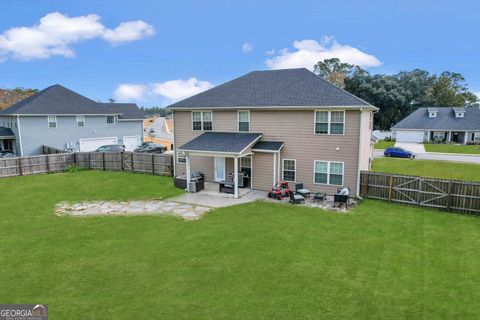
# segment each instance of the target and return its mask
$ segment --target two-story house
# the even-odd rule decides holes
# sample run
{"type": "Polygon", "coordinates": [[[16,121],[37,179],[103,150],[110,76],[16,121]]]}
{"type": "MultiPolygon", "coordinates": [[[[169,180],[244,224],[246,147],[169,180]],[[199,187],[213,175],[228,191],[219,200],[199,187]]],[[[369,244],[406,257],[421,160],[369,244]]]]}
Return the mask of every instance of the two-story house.
{"type": "Polygon", "coordinates": [[[312,191],[335,193],[338,187],[347,186],[352,190],[352,194],[358,194],[360,171],[369,169],[373,151],[371,140],[373,114],[379,109],[319,77],[306,68],[268,71],[255,71],[169,106],[173,112],[174,126],[175,175],[189,175],[194,170],[204,174],[206,181],[219,182],[231,179],[235,184],[234,196],[238,196],[238,174],[249,176],[248,188],[268,190],[279,180],[288,181],[292,186],[299,182],[312,191]]]}
{"type": "Polygon", "coordinates": [[[99,103],[59,85],[53,85],[5,109],[0,112],[0,149],[11,151],[20,156],[27,156],[41,154],[43,145],[63,150],[68,149],[76,151],[92,151],[102,145],[115,144],[124,144],[127,151],[132,151],[143,142],[143,114],[136,104],[112,103],[99,103]]]}

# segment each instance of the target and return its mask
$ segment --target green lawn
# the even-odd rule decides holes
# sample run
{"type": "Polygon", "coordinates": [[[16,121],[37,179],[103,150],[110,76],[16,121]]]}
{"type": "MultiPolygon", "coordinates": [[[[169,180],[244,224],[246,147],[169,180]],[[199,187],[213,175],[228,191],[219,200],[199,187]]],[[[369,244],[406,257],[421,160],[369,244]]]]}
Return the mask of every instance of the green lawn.
{"type": "Polygon", "coordinates": [[[379,149],[383,150],[389,147],[393,147],[395,145],[395,141],[383,140],[379,140],[375,143],[374,148],[375,149],[379,149]]]}
{"type": "Polygon", "coordinates": [[[429,177],[475,181],[480,181],[480,164],[473,164],[442,161],[422,160],[416,160],[392,158],[377,158],[373,160],[372,171],[412,175],[425,176],[429,177]]]}
{"type": "Polygon", "coordinates": [[[467,145],[445,144],[426,144],[428,143],[424,144],[426,152],[454,153],[469,154],[480,154],[480,146],[478,145],[467,145]]]}
{"type": "Polygon", "coordinates": [[[478,319],[480,315],[480,254],[480,219],[472,217],[366,200],[351,214],[327,213],[317,209],[260,202],[215,210],[200,220],[187,222],[167,216],[74,218],[54,216],[53,207],[56,202],[92,199],[135,199],[170,196],[178,193],[172,186],[171,179],[138,174],[87,171],[76,173],[9,178],[0,180],[2,199],[0,222],[0,302],[5,303],[48,303],[51,319],[478,319]]]}

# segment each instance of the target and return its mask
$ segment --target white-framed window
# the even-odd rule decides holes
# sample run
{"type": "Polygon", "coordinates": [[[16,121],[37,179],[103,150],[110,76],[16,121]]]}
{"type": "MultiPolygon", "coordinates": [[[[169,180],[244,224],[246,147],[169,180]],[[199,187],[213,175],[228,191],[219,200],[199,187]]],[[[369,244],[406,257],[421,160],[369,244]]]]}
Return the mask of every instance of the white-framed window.
{"type": "Polygon", "coordinates": [[[445,132],[441,131],[434,131],[433,134],[432,139],[435,141],[441,141],[445,139],[445,132]]]}
{"type": "Polygon", "coordinates": [[[315,134],[323,134],[342,135],[344,134],[345,116],[345,111],[329,111],[319,110],[315,112],[315,134]]]}
{"type": "Polygon", "coordinates": [[[109,124],[115,124],[116,120],[116,117],[112,115],[108,115],[107,117],[106,115],[106,123],[109,124]]]}
{"type": "Polygon", "coordinates": [[[192,130],[197,131],[211,131],[213,126],[212,121],[213,117],[212,115],[212,111],[192,111],[192,130]]]}
{"type": "Polygon", "coordinates": [[[431,111],[430,113],[429,111],[429,116],[430,118],[434,118],[437,117],[437,112],[433,111],[431,111]]]}
{"type": "Polygon", "coordinates": [[[77,127],[85,127],[85,116],[81,115],[77,115],[76,118],[77,123],[77,127]]]}
{"type": "Polygon", "coordinates": [[[48,116],[48,127],[51,128],[56,128],[57,126],[57,120],[56,116],[48,116]]]}
{"type": "Polygon", "coordinates": [[[250,130],[250,111],[246,110],[239,110],[237,115],[238,129],[239,132],[249,132],[250,130]]]}
{"type": "Polygon", "coordinates": [[[177,152],[177,162],[180,163],[186,163],[186,157],[184,153],[182,152],[177,152]]]}
{"type": "Polygon", "coordinates": [[[472,134],[472,141],[480,141],[480,132],[475,132],[473,133],[472,134]]]}
{"type": "Polygon", "coordinates": [[[315,160],[314,163],[314,184],[326,184],[330,185],[343,186],[344,167],[344,163],[342,162],[327,161],[315,160]]]}
{"type": "Polygon", "coordinates": [[[296,180],[296,160],[294,159],[283,159],[282,164],[282,180],[290,182],[295,182],[296,180]]]}
{"type": "Polygon", "coordinates": [[[457,112],[455,113],[457,118],[463,118],[464,116],[464,112],[457,112]]]}

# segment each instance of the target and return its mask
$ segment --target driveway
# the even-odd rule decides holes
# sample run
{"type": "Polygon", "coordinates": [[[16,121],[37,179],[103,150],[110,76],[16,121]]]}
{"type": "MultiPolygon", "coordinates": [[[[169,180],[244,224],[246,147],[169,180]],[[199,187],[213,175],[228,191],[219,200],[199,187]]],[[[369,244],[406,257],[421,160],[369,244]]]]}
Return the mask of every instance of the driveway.
{"type": "Polygon", "coordinates": [[[419,143],[398,142],[397,142],[395,143],[395,147],[399,147],[412,152],[416,154],[416,155],[426,153],[425,149],[423,144],[419,143]]]}
{"type": "Polygon", "coordinates": [[[166,129],[165,121],[165,117],[157,117],[147,130],[147,132],[150,136],[161,139],[165,140],[169,140],[173,141],[173,136],[172,134],[167,132],[166,129]],[[149,132],[150,128],[152,128],[156,131],[152,134],[149,133],[149,132]]]}
{"type": "MultiPolygon", "coordinates": [[[[434,160],[445,161],[462,162],[469,163],[480,164],[480,156],[476,156],[457,154],[430,153],[424,152],[426,153],[417,153],[415,159],[426,160],[434,160]]],[[[374,150],[374,158],[384,157],[383,150],[374,150]]]]}

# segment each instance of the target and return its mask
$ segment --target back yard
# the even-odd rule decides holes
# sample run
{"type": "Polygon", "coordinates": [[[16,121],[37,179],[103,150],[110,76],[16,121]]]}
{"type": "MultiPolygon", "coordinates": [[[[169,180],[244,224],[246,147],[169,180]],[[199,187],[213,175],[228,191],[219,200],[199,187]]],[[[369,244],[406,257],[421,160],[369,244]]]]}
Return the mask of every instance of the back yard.
{"type": "Polygon", "coordinates": [[[74,218],[54,216],[53,207],[57,202],[93,199],[136,199],[172,196],[180,192],[172,187],[171,179],[146,175],[95,171],[42,175],[1,179],[2,206],[0,218],[0,302],[5,303],[48,303],[52,319],[227,319],[382,319],[395,318],[478,319],[480,315],[480,254],[480,222],[478,218],[366,200],[350,214],[327,213],[316,209],[260,202],[215,210],[200,220],[187,222],[177,218],[163,216],[74,218]]]}

